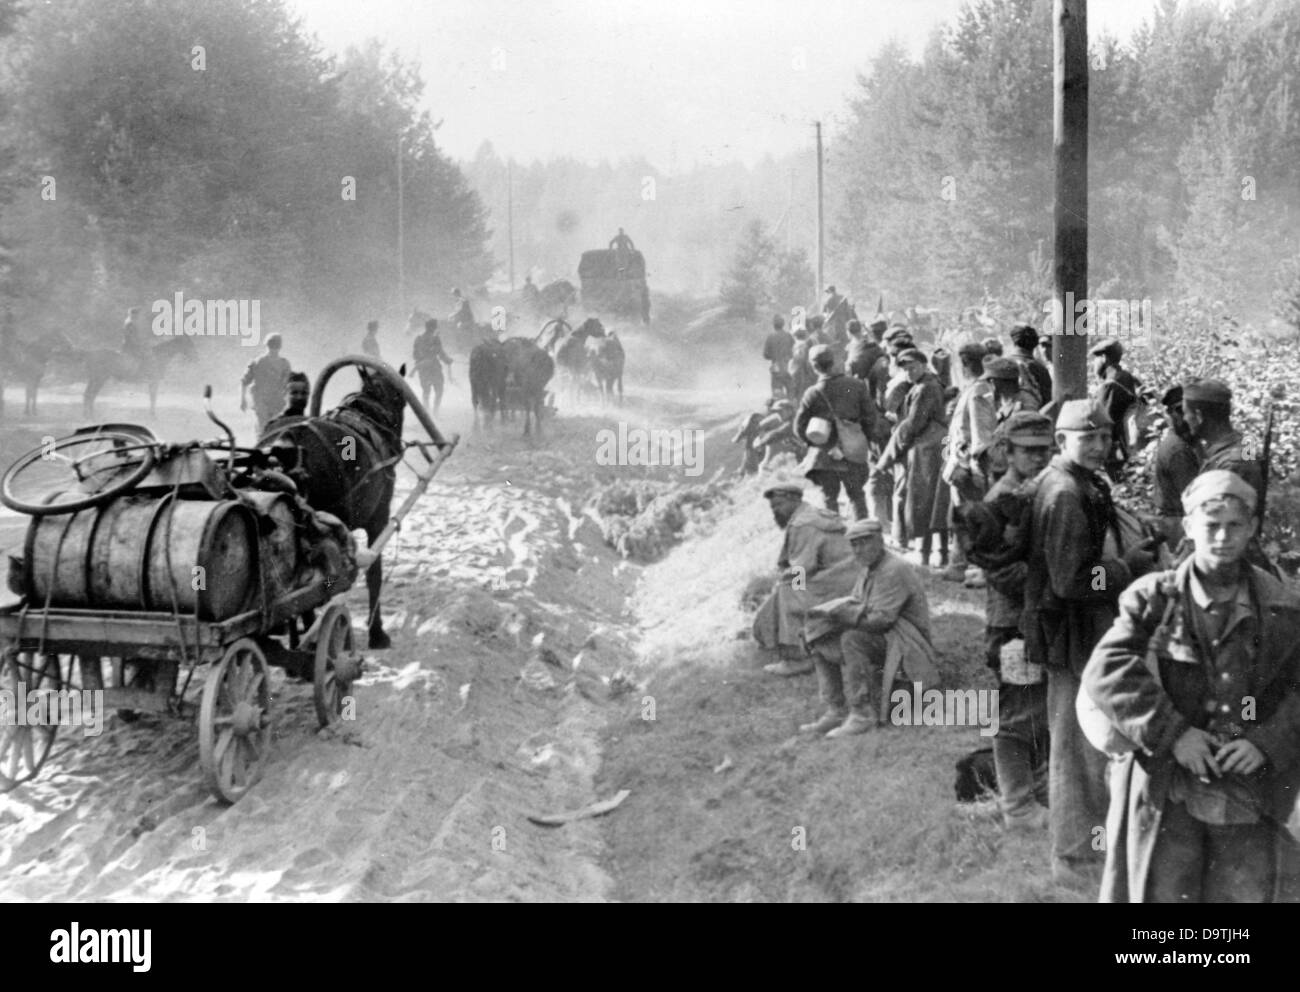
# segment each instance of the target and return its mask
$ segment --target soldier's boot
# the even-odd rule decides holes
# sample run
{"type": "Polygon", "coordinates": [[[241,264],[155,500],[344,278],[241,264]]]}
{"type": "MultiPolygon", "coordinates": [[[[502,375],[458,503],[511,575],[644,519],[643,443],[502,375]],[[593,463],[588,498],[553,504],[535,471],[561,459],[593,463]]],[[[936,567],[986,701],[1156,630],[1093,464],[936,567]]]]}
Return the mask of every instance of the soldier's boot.
{"type": "Polygon", "coordinates": [[[802,733],[821,735],[833,730],[841,725],[845,721],[847,710],[829,710],[817,720],[811,723],[801,725],[798,730],[802,733]]]}

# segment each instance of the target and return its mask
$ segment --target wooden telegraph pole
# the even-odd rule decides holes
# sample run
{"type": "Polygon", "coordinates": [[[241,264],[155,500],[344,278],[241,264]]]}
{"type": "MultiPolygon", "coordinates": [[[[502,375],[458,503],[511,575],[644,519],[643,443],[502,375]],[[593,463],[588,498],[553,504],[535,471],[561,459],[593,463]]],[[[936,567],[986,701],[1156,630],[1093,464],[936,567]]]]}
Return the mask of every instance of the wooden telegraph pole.
{"type": "Polygon", "coordinates": [[[1088,292],[1088,190],[1088,61],[1087,0],[1054,0],[1054,307],[1055,321],[1052,354],[1054,387],[1053,401],[1087,397],[1087,328],[1081,326],[1076,337],[1073,301],[1084,301],[1088,292]]]}
{"type": "Polygon", "coordinates": [[[400,132],[397,141],[397,208],[398,272],[399,310],[403,315],[406,311],[405,285],[404,274],[404,225],[402,139],[400,132]]]}
{"type": "Polygon", "coordinates": [[[509,258],[508,262],[510,290],[513,294],[515,287],[514,252],[513,213],[513,195],[512,160],[507,160],[507,190],[508,198],[507,203],[508,225],[509,258]]]}
{"type": "Polygon", "coordinates": [[[817,257],[816,261],[817,285],[814,297],[814,313],[820,309],[818,305],[825,287],[824,274],[824,228],[823,205],[823,163],[822,130],[821,122],[817,120],[815,124],[816,132],[817,179],[817,257]]]}

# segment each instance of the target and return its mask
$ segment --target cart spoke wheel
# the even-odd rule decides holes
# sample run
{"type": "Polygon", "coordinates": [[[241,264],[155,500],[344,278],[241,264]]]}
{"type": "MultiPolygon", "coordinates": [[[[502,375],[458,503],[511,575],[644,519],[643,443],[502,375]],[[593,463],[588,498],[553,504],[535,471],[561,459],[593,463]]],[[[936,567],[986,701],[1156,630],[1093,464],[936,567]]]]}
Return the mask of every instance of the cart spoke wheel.
{"type": "MultiPolygon", "coordinates": [[[[57,691],[60,683],[59,658],[53,655],[40,656],[8,650],[0,656],[0,690],[6,693],[0,703],[0,792],[8,792],[20,784],[35,778],[50,752],[57,732],[57,721],[34,726],[26,724],[29,713],[17,713],[20,683],[30,705],[31,695],[38,690],[57,691]]],[[[52,718],[57,718],[57,701],[52,709],[44,711],[52,718]]]]}
{"type": "Polygon", "coordinates": [[[345,699],[351,694],[352,682],[360,672],[360,661],[356,654],[350,615],[346,607],[340,604],[331,604],[322,619],[316,644],[313,680],[313,696],[320,727],[326,727],[340,719],[345,699]]]}
{"type": "Polygon", "coordinates": [[[110,431],[71,435],[30,451],[9,467],[0,480],[0,501],[11,509],[36,516],[68,513],[101,504],[132,488],[151,471],[156,457],[154,444],[132,434],[110,431]],[[54,504],[46,501],[55,493],[62,494],[54,504]]]}
{"type": "Polygon", "coordinates": [[[222,801],[232,803],[238,800],[260,779],[270,750],[271,728],[270,692],[266,658],[254,640],[242,638],[229,646],[221,660],[209,672],[203,692],[199,718],[200,761],[208,788],[222,801]]]}

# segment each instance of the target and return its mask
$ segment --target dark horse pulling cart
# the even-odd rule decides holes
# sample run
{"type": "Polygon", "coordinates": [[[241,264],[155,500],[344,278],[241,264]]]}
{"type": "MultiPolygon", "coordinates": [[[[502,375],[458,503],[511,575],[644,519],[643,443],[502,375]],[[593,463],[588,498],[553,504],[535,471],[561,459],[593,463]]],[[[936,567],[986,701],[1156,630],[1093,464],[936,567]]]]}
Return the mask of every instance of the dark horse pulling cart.
{"type": "Polygon", "coordinates": [[[239,448],[226,425],[226,440],[173,445],[160,442],[145,428],[112,424],[84,429],[22,456],[5,474],[0,495],[7,507],[32,515],[21,558],[10,556],[9,586],[20,602],[0,610],[0,710],[0,792],[34,778],[50,752],[60,720],[27,721],[14,711],[14,700],[42,698],[63,714],[74,694],[99,691],[100,705],[132,720],[140,712],[179,714],[195,670],[207,664],[198,713],[200,760],[206,784],[221,801],[234,802],[259,780],[270,754],[272,721],[268,665],[312,681],[317,717],[324,727],[344,716],[362,662],[354,647],[351,617],[342,597],[365,568],[370,588],[372,646],[377,638],[380,552],[458,442],[443,437],[401,375],[377,360],[351,355],[328,365],[316,384],[309,416],[268,433],[255,448],[239,448]],[[364,387],[323,417],[319,414],[325,386],[335,370],[357,365],[364,387]],[[426,461],[402,506],[389,516],[396,464],[411,446],[418,448],[426,461]],[[430,440],[402,442],[402,411],[410,405],[430,440]],[[350,531],[365,527],[369,546],[358,552],[350,531]],[[340,443],[341,452],[312,443],[311,437],[340,443]]]}

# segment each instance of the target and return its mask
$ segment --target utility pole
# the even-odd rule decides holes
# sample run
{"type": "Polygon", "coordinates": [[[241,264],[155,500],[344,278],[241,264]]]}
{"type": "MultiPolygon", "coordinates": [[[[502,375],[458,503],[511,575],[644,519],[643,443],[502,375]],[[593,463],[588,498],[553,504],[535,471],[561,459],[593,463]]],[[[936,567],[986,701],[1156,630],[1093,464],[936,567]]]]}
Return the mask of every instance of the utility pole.
{"type": "Polygon", "coordinates": [[[1086,299],[1088,292],[1088,92],[1089,82],[1087,18],[1087,0],[1054,0],[1054,284],[1053,401],[1087,397],[1087,359],[1089,326],[1076,336],[1074,303],[1086,299]]]}
{"type": "Polygon", "coordinates": [[[813,299],[815,309],[825,287],[824,274],[824,237],[823,190],[823,162],[822,131],[821,122],[816,120],[817,188],[817,256],[816,261],[817,283],[816,294],[813,299]]]}
{"type": "Polygon", "coordinates": [[[795,178],[795,170],[791,166],[790,173],[790,184],[786,215],[786,249],[788,254],[792,249],[792,218],[795,178]]]}
{"type": "Polygon", "coordinates": [[[397,139],[397,207],[399,310],[402,314],[406,314],[406,307],[404,277],[404,214],[403,191],[403,161],[402,138],[400,132],[397,139]]]}
{"type": "Polygon", "coordinates": [[[515,287],[513,219],[513,194],[512,171],[512,160],[507,160],[507,205],[509,254],[509,274],[510,290],[513,294],[515,287]]]}

